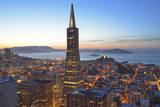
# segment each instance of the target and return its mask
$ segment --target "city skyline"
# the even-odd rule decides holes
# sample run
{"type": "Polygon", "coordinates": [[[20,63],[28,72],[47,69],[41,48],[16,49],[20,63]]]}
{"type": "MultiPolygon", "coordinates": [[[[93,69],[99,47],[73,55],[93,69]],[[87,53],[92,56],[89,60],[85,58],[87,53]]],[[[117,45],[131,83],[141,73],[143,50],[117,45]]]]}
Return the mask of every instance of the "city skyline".
{"type": "Polygon", "coordinates": [[[0,45],[0,107],[160,107],[160,32],[159,30],[160,24],[159,20],[160,16],[160,1],[134,0],[105,0],[2,0],[0,3],[0,36],[1,40],[0,45]]]}
{"type": "MultiPolygon", "coordinates": [[[[140,0],[129,1],[125,1],[121,0],[116,2],[108,0],[107,1],[103,0],[99,2],[98,0],[90,1],[81,1],[75,0],[74,2],[77,19],[78,24],[81,29],[80,32],[80,48],[90,48],[91,45],[93,49],[94,48],[160,48],[160,32],[158,29],[160,26],[159,20],[160,16],[159,9],[160,11],[160,3],[158,0],[152,1],[140,0]]],[[[0,35],[1,39],[0,46],[2,48],[6,47],[25,46],[30,46],[34,45],[43,46],[51,46],[55,48],[66,48],[66,33],[64,28],[69,27],[67,19],[69,19],[68,11],[70,7],[71,2],[63,0],[62,1],[56,0],[53,1],[49,0],[45,1],[41,0],[33,0],[35,1],[27,0],[22,1],[18,0],[2,0],[0,4],[0,15],[1,19],[0,22],[0,35]]]]}

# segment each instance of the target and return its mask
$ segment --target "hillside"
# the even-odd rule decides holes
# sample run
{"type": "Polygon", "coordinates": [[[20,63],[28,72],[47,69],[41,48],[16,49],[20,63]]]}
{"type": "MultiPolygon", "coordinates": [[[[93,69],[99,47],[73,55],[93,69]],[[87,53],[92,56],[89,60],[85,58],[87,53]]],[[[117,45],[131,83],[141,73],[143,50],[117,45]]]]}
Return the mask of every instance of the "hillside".
{"type": "Polygon", "coordinates": [[[35,53],[48,52],[58,51],[59,50],[46,46],[27,46],[23,47],[18,47],[10,48],[11,51],[17,53],[35,53]]]}
{"type": "Polygon", "coordinates": [[[112,53],[125,54],[130,54],[134,52],[132,52],[127,50],[121,49],[83,49],[80,51],[85,52],[89,52],[102,53],[112,53]]]}
{"type": "MultiPolygon", "coordinates": [[[[17,53],[35,53],[50,52],[58,52],[65,51],[65,49],[56,49],[46,46],[27,46],[23,47],[17,47],[9,48],[12,52],[17,53]]],[[[81,52],[86,52],[101,53],[112,53],[125,54],[129,54],[133,53],[127,50],[121,49],[80,49],[81,52]]]]}

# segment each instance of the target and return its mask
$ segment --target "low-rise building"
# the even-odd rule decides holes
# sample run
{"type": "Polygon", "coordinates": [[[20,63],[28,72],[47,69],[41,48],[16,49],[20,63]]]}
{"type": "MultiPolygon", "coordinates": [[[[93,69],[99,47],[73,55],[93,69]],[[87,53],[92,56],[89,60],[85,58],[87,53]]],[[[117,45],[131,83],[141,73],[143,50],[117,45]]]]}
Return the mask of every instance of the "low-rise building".
{"type": "Polygon", "coordinates": [[[107,98],[107,92],[108,92],[107,90],[99,89],[78,89],[74,91],[67,94],[67,107],[106,107],[107,103],[106,96],[107,98]]]}

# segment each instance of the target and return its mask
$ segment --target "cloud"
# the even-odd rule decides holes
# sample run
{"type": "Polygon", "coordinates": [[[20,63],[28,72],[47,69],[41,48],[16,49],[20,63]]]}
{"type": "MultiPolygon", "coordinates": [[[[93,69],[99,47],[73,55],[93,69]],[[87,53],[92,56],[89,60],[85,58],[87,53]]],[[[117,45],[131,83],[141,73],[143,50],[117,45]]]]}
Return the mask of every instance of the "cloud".
{"type": "Polygon", "coordinates": [[[140,42],[159,42],[160,44],[160,35],[138,35],[140,36],[134,35],[126,35],[128,36],[124,35],[126,36],[120,36],[114,37],[116,36],[110,37],[109,37],[101,39],[99,39],[95,40],[97,39],[83,41],[80,42],[87,43],[87,42],[90,43],[126,43],[131,42],[129,43],[133,43],[137,42],[135,43],[140,42]]]}
{"type": "Polygon", "coordinates": [[[105,40],[87,40],[89,41],[85,41],[88,42],[105,42],[105,40]]]}
{"type": "Polygon", "coordinates": [[[80,41],[80,43],[85,43],[83,44],[88,43],[95,43],[93,44],[100,43],[105,43],[107,41],[103,40],[82,40],[84,41],[80,41]]]}
{"type": "MultiPolygon", "coordinates": [[[[117,39],[112,41],[114,42],[118,42],[122,43],[129,42],[160,42],[160,38],[130,38],[128,39],[117,39]]],[[[107,42],[107,41],[106,40],[106,42],[107,42]]]]}

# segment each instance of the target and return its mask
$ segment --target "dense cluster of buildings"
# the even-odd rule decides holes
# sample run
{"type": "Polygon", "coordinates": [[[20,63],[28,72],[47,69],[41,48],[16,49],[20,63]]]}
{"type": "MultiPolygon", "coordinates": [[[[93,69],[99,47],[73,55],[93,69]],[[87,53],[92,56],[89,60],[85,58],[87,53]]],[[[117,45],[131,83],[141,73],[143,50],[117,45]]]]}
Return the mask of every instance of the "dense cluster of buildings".
{"type": "Polygon", "coordinates": [[[111,58],[104,56],[96,60],[80,61],[79,50],[78,29],[76,26],[73,6],[72,4],[71,9],[69,27],[67,30],[67,45],[66,60],[62,59],[58,60],[46,59],[35,59],[23,57],[12,53],[9,49],[5,49],[4,53],[0,54],[0,107],[160,107],[160,67],[153,64],[144,64],[140,63],[136,64],[131,64],[124,62],[118,62],[111,58]]]}
{"type": "Polygon", "coordinates": [[[62,78],[64,71],[64,60],[58,59],[60,60],[42,59],[34,59],[23,57],[17,55],[12,53],[9,49],[5,49],[3,54],[1,52],[0,59],[0,107],[59,107],[61,103],[62,89],[62,78]],[[7,65],[9,64],[10,66],[7,65]]]}

